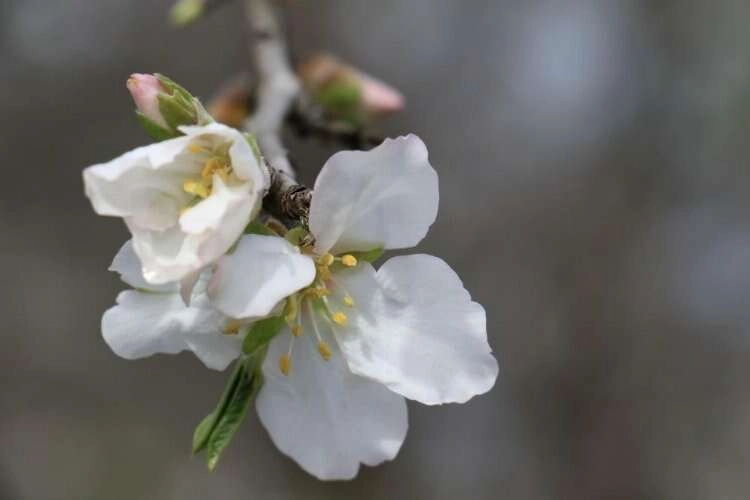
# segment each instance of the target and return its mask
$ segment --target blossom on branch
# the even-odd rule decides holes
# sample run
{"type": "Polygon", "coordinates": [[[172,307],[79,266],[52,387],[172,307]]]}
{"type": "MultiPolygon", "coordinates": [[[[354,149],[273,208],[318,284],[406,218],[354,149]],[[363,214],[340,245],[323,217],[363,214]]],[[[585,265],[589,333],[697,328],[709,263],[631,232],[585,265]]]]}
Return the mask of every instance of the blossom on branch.
{"type": "Polygon", "coordinates": [[[222,371],[241,354],[242,337],[238,335],[241,323],[226,316],[211,306],[205,293],[208,271],[201,277],[192,291],[190,306],[186,306],[179,294],[180,285],[176,282],[159,285],[151,285],[142,277],[140,261],[134,251],[132,241],[127,241],[117,254],[109,269],[120,274],[122,280],[134,288],[120,293],[117,298],[117,304],[105,312],[102,319],[102,333],[106,342],[115,353],[126,359],[138,359],[159,353],[172,354],[187,350],[191,351],[209,368],[222,371]]]}
{"type": "Polygon", "coordinates": [[[270,314],[276,301],[290,295],[283,303],[286,328],[271,340],[262,368],[265,382],[255,402],[259,417],[277,446],[310,473],[321,479],[345,479],[355,477],[361,463],[372,466],[395,457],[408,429],[405,397],[427,404],[462,403],[494,386],[499,367],[487,342],[485,312],[481,305],[473,301],[456,274],[443,260],[427,255],[399,256],[386,261],[377,271],[369,262],[380,250],[410,248],[421,241],[436,218],[438,205],[438,180],[422,141],[414,135],[387,141],[369,152],[349,151],[334,154],[322,169],[315,183],[309,214],[309,235],[297,235],[298,252],[273,241],[281,238],[254,235],[244,236],[236,251],[219,260],[207,294],[222,313],[237,317],[270,314]]]}
{"type": "Polygon", "coordinates": [[[188,278],[223,255],[237,240],[247,225],[258,213],[269,182],[268,173],[245,136],[238,131],[220,124],[213,123],[201,126],[181,126],[180,130],[184,136],[134,149],[107,163],[91,166],[84,170],[83,176],[86,194],[98,214],[122,217],[133,236],[133,247],[142,264],[143,275],[149,284],[162,284],[188,278]]]}

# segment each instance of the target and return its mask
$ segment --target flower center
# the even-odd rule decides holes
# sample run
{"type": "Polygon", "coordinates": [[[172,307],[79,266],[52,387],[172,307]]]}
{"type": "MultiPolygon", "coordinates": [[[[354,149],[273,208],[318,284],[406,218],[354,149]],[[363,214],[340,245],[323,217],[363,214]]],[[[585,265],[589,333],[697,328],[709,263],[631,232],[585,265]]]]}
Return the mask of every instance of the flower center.
{"type": "Polygon", "coordinates": [[[183,210],[186,211],[199,202],[212,194],[214,181],[214,176],[217,175],[225,182],[238,181],[231,164],[231,159],[229,155],[229,149],[232,143],[225,143],[218,146],[206,146],[194,143],[188,146],[188,151],[192,154],[199,156],[199,161],[202,161],[202,165],[199,175],[185,179],[182,186],[184,191],[189,194],[193,195],[193,198],[183,210]]]}
{"type": "Polygon", "coordinates": [[[284,375],[288,375],[292,369],[291,357],[296,337],[297,339],[303,335],[302,316],[306,315],[307,322],[312,328],[318,351],[323,360],[328,361],[332,355],[330,345],[325,338],[326,334],[330,335],[335,328],[344,327],[348,324],[348,316],[343,311],[342,305],[352,309],[355,305],[355,301],[345,288],[333,278],[330,268],[338,263],[347,267],[354,267],[358,264],[357,260],[353,255],[347,254],[339,257],[335,257],[329,253],[315,257],[316,267],[316,277],[311,285],[295,294],[287,300],[285,319],[292,333],[287,353],[281,356],[279,360],[279,369],[284,375]],[[327,327],[321,330],[319,320],[327,327]]]}

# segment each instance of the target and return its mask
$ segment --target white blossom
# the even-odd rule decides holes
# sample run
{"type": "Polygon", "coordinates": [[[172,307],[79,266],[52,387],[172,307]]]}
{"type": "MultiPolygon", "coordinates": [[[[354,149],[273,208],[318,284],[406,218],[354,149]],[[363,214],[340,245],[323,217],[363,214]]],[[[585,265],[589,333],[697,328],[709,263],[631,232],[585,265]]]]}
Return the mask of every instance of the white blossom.
{"type": "Polygon", "coordinates": [[[277,446],[310,473],[321,479],[345,479],[355,477],[361,463],[372,466],[395,457],[405,437],[408,425],[405,397],[430,405],[465,401],[492,388],[499,367],[488,344],[484,309],[470,297],[455,272],[442,260],[426,255],[397,256],[387,261],[377,271],[356,252],[416,246],[436,218],[438,203],[438,176],[429,163],[425,145],[415,135],[387,141],[369,152],[339,152],[329,159],[315,182],[308,225],[315,244],[294,249],[280,238],[252,235],[243,237],[236,252],[221,259],[208,293],[216,307],[229,315],[258,316],[269,314],[275,302],[287,296],[285,313],[288,326],[271,341],[263,367],[265,381],[255,403],[259,416],[277,446]]]}
{"type": "Polygon", "coordinates": [[[118,272],[123,281],[136,289],[121,292],[117,298],[117,304],[105,312],[102,319],[102,331],[105,341],[116,354],[127,359],[138,359],[158,353],[174,354],[184,351],[191,351],[209,368],[223,370],[240,355],[242,339],[238,333],[241,323],[226,316],[211,306],[205,292],[209,271],[205,271],[193,289],[190,306],[186,306],[179,294],[179,283],[175,282],[159,285],[153,285],[147,282],[142,275],[140,262],[133,249],[132,241],[128,241],[120,250],[109,269],[118,272]]]}
{"type": "Polygon", "coordinates": [[[260,209],[263,194],[269,185],[268,173],[241,132],[213,122],[209,125],[179,127],[184,136],[135,149],[107,163],[91,166],[83,174],[86,193],[96,212],[102,215],[122,217],[132,234],[134,249],[142,264],[143,275],[148,283],[161,284],[188,278],[227,252],[260,209]]]}

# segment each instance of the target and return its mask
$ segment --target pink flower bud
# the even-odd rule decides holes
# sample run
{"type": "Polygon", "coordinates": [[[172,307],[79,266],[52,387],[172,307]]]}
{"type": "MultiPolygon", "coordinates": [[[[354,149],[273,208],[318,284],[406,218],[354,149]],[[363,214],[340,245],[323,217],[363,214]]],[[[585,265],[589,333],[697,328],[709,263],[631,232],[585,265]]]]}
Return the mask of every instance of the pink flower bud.
{"type": "Polygon", "coordinates": [[[403,95],[394,88],[387,84],[370,76],[360,72],[359,75],[361,84],[363,105],[369,111],[376,114],[397,112],[403,109],[405,102],[403,95]]]}
{"type": "Polygon", "coordinates": [[[329,54],[321,53],[311,57],[301,64],[298,70],[299,75],[306,89],[314,95],[320,90],[331,84],[348,84],[356,86],[360,93],[361,107],[368,113],[374,115],[390,113],[402,110],[405,104],[403,95],[397,90],[391,86],[349,65],[329,54]]]}
{"type": "Polygon", "coordinates": [[[169,127],[160,110],[158,95],[161,93],[166,93],[167,89],[162,84],[155,76],[148,74],[132,74],[126,84],[139,111],[147,118],[159,125],[168,129],[169,127]]]}

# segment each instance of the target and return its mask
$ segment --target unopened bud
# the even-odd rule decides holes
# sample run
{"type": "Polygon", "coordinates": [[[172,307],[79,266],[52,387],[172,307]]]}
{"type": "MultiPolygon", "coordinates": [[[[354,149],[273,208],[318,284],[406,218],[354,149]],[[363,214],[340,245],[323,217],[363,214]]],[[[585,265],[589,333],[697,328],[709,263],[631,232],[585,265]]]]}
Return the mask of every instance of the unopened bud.
{"type": "Polygon", "coordinates": [[[374,116],[400,111],[404,106],[404,96],[391,86],[359,70],[328,54],[317,54],[302,63],[298,69],[299,76],[309,94],[330,113],[335,117],[346,121],[359,122],[369,119],[374,116]]]}
{"type": "Polygon", "coordinates": [[[127,80],[127,87],[131,94],[137,107],[137,114],[147,133],[157,140],[161,140],[181,136],[178,127],[184,125],[203,125],[213,121],[200,102],[181,86],[163,75],[157,74],[134,74],[127,80]]]}
{"type": "Polygon", "coordinates": [[[144,116],[164,128],[169,128],[159,109],[159,105],[158,96],[160,92],[166,92],[166,89],[155,76],[148,74],[136,74],[131,75],[126,84],[137,107],[139,112],[144,116]]]}
{"type": "Polygon", "coordinates": [[[178,0],[171,9],[169,15],[170,21],[177,26],[182,26],[190,24],[199,19],[204,12],[206,0],[178,0]]]}

